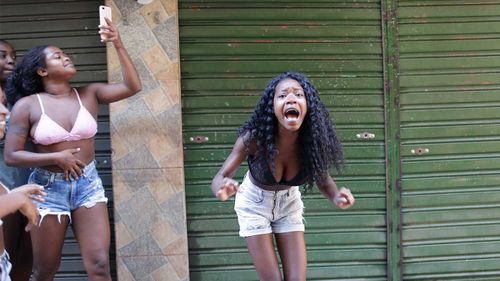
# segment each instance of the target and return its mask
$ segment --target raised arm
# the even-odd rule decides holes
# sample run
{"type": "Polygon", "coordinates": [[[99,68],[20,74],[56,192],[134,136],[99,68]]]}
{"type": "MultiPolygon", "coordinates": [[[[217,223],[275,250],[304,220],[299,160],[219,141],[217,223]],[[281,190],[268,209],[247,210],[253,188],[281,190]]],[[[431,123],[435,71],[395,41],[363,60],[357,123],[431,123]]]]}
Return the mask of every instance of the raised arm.
{"type": "Polygon", "coordinates": [[[235,194],[238,188],[238,182],[231,178],[244,160],[247,154],[245,148],[244,142],[242,137],[239,137],[233,147],[232,151],[223,164],[221,168],[218,172],[214,177],[212,181],[211,188],[213,193],[219,200],[224,201],[230,197],[235,194]]]}
{"type": "Polygon", "coordinates": [[[338,189],[334,180],[328,175],[326,181],[322,183],[316,183],[321,193],[328,199],[337,206],[342,209],[346,209],[350,207],[354,204],[355,200],[350,190],[344,187],[338,189]]]}
{"type": "Polygon", "coordinates": [[[110,84],[100,83],[93,84],[97,99],[99,103],[110,103],[124,99],[129,97],[140,91],[142,87],[138,73],[121,40],[119,33],[117,29],[110,20],[106,18],[108,26],[99,26],[100,28],[99,34],[103,35],[103,42],[112,42],[118,56],[121,67],[122,75],[122,82],[110,84]]]}

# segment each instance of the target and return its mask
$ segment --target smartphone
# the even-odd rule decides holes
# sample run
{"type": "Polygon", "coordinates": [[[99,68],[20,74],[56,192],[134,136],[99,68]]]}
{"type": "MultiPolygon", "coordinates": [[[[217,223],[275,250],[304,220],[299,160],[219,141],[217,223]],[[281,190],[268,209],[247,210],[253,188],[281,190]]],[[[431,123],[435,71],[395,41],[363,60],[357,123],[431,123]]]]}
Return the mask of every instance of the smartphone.
{"type": "Polygon", "coordinates": [[[105,17],[109,19],[110,20],[112,20],[112,15],[111,8],[107,6],[102,5],[100,6],[99,7],[99,11],[100,25],[107,25],[106,20],[105,22],[105,17]]]}

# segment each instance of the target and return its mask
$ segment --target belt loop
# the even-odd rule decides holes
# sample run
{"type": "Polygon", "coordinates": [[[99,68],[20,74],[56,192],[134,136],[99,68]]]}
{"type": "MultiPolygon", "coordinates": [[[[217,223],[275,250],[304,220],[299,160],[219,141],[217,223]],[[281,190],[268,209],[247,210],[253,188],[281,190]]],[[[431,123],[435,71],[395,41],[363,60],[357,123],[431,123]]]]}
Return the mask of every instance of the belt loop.
{"type": "Polygon", "coordinates": [[[89,166],[93,163],[91,161],[91,163],[82,168],[82,177],[87,177],[88,171],[87,171],[89,166]]]}
{"type": "Polygon", "coordinates": [[[56,180],[55,179],[56,174],[55,173],[51,173],[50,176],[49,182],[52,183],[56,180]]]}

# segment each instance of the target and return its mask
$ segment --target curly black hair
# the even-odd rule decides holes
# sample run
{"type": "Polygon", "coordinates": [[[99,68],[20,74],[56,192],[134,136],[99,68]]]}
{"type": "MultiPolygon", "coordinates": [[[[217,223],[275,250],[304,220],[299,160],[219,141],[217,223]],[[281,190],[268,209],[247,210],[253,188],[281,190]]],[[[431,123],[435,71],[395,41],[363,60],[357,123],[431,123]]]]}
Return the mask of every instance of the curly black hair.
{"type": "Polygon", "coordinates": [[[255,141],[258,155],[264,157],[265,163],[271,163],[272,170],[274,170],[275,158],[277,154],[277,149],[275,145],[275,138],[278,126],[276,117],[273,110],[274,102],[275,89],[279,82],[285,79],[292,79],[298,82],[303,89],[306,97],[307,105],[307,113],[300,129],[299,136],[301,158],[303,162],[302,167],[306,180],[306,190],[310,190],[314,183],[324,183],[333,164],[339,173],[341,172],[344,161],[343,150],[342,145],[336,133],[333,121],[330,118],[329,113],[322,101],[321,101],[317,90],[303,74],[295,72],[284,72],[271,80],[264,90],[250,119],[241,126],[238,131],[239,136],[243,137],[245,145],[248,149],[252,141],[255,141]]]}
{"type": "Polygon", "coordinates": [[[45,61],[45,55],[44,51],[49,45],[40,45],[32,48],[25,54],[21,62],[17,64],[12,73],[9,77],[6,84],[6,90],[5,90],[8,103],[14,105],[20,98],[44,91],[42,77],[37,73],[38,69],[46,66],[45,61]]]}

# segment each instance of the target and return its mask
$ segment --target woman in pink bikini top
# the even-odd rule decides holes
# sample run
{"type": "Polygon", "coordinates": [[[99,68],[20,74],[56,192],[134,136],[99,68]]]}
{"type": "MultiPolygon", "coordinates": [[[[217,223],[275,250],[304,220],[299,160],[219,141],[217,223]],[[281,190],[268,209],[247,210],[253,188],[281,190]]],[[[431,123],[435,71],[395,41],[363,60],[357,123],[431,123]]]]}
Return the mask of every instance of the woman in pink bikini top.
{"type": "MultiPolygon", "coordinates": [[[[70,58],[59,48],[55,46],[37,46],[31,50],[30,57],[26,57],[18,66],[9,80],[6,92],[9,102],[15,105],[12,111],[10,125],[10,133],[6,138],[5,161],[10,165],[26,167],[39,167],[52,172],[64,172],[67,178],[77,178],[82,175],[82,169],[88,164],[94,160],[94,136],[97,131],[96,117],[99,103],[106,104],[126,98],[137,92],[141,87],[139,78],[131,61],[124,61],[122,65],[124,81],[116,84],[94,83],[78,88],[73,88],[68,81],[76,74],[76,69],[70,58]],[[34,142],[34,152],[24,151],[23,146],[29,137],[34,142]],[[30,73],[32,77],[21,77],[20,73],[30,73]],[[24,66],[25,70],[21,71],[24,66]]],[[[119,54],[128,58],[126,51],[121,43],[117,48],[119,54]]]]}
{"type": "Polygon", "coordinates": [[[35,128],[31,136],[33,143],[47,146],[56,143],[67,141],[77,141],[94,137],[97,132],[97,123],[93,116],[89,112],[82,103],[77,90],[73,89],[79,104],[79,109],[72,127],[70,131],[67,130],[60,125],[47,115],[44,109],[42,98],[40,94],[36,94],[42,112],[38,124],[35,128]]]}
{"type": "Polygon", "coordinates": [[[94,163],[94,137],[97,131],[97,124],[96,120],[99,104],[106,104],[127,98],[141,90],[141,83],[137,72],[121,40],[117,30],[111,21],[107,20],[107,25],[100,26],[100,34],[103,41],[113,43],[121,65],[123,81],[115,84],[93,83],[86,86],[75,88],[70,85],[70,79],[76,74],[76,69],[70,58],[57,46],[38,46],[33,48],[26,54],[8,79],[6,92],[9,103],[14,104],[5,143],[5,162],[9,165],[27,167],[36,167],[30,176],[29,182],[45,186],[47,194],[44,202],[36,202],[41,216],[39,227],[35,227],[31,232],[33,251],[33,272],[31,281],[52,280],[59,266],[61,252],[67,227],[71,223],[80,247],[82,256],[89,280],[111,280],[109,268],[109,242],[110,232],[105,193],[94,163]],[[25,151],[25,143],[30,137],[34,144],[33,151],[25,151]]]}

